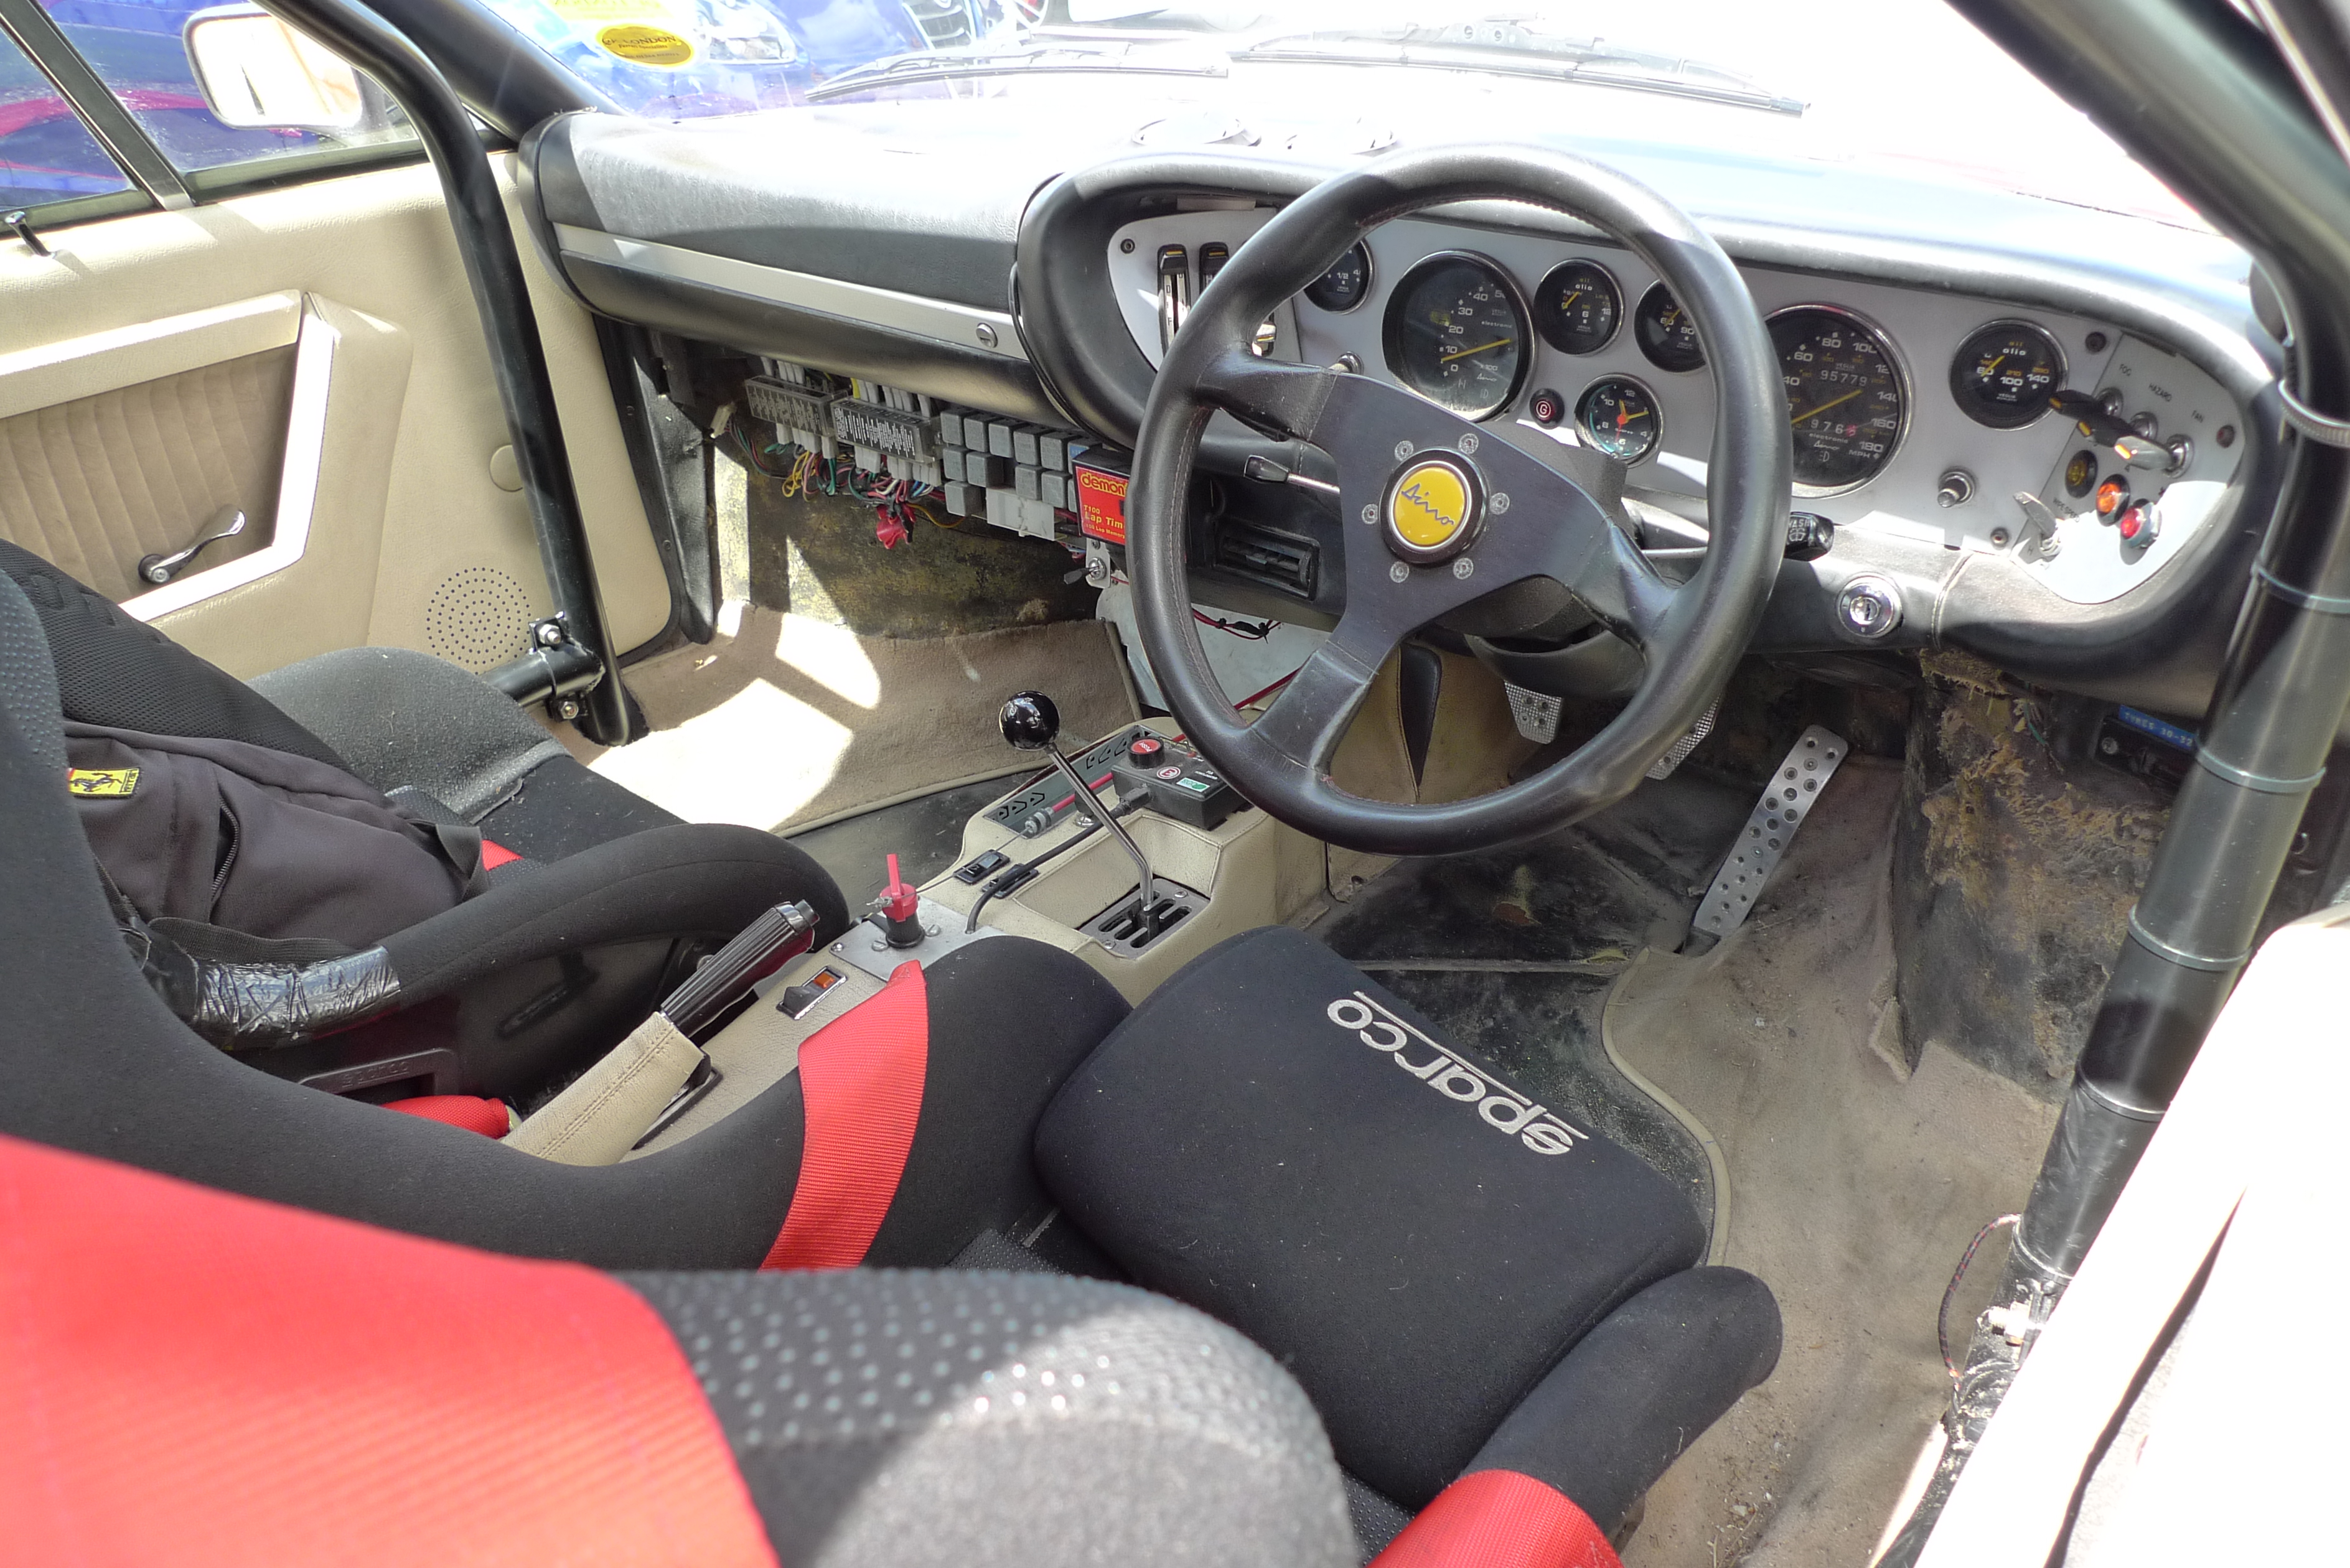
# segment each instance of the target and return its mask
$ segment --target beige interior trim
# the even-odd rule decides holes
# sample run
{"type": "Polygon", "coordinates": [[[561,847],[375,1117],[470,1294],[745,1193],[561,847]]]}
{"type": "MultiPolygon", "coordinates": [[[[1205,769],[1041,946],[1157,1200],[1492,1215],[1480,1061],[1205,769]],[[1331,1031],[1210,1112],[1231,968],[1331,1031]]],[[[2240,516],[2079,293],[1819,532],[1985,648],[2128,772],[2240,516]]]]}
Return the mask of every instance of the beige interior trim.
{"type": "Polygon", "coordinates": [[[300,562],[308,547],[325,458],[327,414],[339,332],[304,300],[301,305],[288,425],[274,525],[267,545],[214,566],[192,571],[164,586],[123,600],[124,610],[144,623],[271,576],[300,562]]]}
{"type": "Polygon", "coordinates": [[[506,1137],[506,1147],[559,1163],[593,1166],[617,1164],[659,1116],[702,1061],[702,1052],[662,1014],[655,1012],[603,1058],[506,1137]]]}
{"type": "Polygon", "coordinates": [[[295,344],[305,314],[302,295],[289,290],[0,354],[0,420],[295,344]]]}

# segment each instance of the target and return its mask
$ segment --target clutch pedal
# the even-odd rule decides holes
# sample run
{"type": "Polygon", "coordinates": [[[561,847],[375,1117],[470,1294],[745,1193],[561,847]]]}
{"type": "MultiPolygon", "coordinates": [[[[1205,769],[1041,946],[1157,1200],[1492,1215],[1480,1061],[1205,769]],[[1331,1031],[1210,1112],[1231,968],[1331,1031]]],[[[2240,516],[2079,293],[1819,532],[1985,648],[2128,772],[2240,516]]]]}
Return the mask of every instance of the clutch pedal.
{"type": "Polygon", "coordinates": [[[1850,749],[1841,737],[1817,724],[1805,729],[1774,774],[1742,830],[1737,844],[1711,882],[1693,922],[1695,929],[1721,939],[1742,924],[1802,822],[1811,815],[1819,794],[1850,749]]]}

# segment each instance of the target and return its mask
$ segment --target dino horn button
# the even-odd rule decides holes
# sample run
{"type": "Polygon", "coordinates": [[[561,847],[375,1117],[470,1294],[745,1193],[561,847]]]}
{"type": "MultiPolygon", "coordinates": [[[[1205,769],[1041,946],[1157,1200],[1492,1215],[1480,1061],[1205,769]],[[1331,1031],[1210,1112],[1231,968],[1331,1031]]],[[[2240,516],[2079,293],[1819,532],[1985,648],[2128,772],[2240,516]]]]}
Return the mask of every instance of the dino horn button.
{"type": "Polygon", "coordinates": [[[1460,554],[1472,543],[1482,522],[1485,506],[1483,485],[1473,467],[1451,453],[1430,452],[1418,454],[1400,464],[1387,486],[1382,506],[1384,537],[1392,554],[1406,561],[1422,565],[1440,562],[1460,554]]]}

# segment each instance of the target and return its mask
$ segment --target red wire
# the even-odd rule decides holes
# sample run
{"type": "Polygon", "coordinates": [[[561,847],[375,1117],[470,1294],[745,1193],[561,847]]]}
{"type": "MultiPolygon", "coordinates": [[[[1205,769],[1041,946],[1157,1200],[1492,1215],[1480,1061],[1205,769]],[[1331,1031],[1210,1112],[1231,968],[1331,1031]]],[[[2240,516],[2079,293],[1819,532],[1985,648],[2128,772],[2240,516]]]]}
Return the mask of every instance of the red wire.
{"type": "Polygon", "coordinates": [[[1243,711],[1253,704],[1284,687],[1293,680],[1297,671],[1294,670],[1263,689],[1234,704],[1235,711],[1243,711]]]}

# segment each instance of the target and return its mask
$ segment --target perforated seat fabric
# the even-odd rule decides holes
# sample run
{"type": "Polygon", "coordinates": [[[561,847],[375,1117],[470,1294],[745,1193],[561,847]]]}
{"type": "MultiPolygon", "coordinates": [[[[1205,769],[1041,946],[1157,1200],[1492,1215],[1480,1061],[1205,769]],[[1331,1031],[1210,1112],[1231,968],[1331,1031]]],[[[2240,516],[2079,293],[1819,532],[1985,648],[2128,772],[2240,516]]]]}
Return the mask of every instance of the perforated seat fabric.
{"type": "Polygon", "coordinates": [[[1295,1385],[1259,1347],[1200,1314],[1129,1287],[1038,1274],[860,1271],[817,1274],[691,1273],[623,1276],[669,1324],[711,1401],[782,1562],[795,1568],[1021,1568],[1060,1563],[1335,1568],[1356,1561],[1338,1473],[1315,1414],[1295,1385]]]}
{"type": "Polygon", "coordinates": [[[1686,1198],[1639,1159],[1516,1092],[1506,1079],[1316,941],[1277,927],[1235,938],[1196,961],[1150,997],[1072,1075],[1038,1127],[1038,1170],[1068,1215],[1142,1284],[1204,1308],[1273,1352],[1307,1389],[1347,1469],[1395,1501],[1419,1509],[1450,1481],[1567,1350],[1642,1288],[1698,1262],[1706,1239],[1686,1198]]]}

